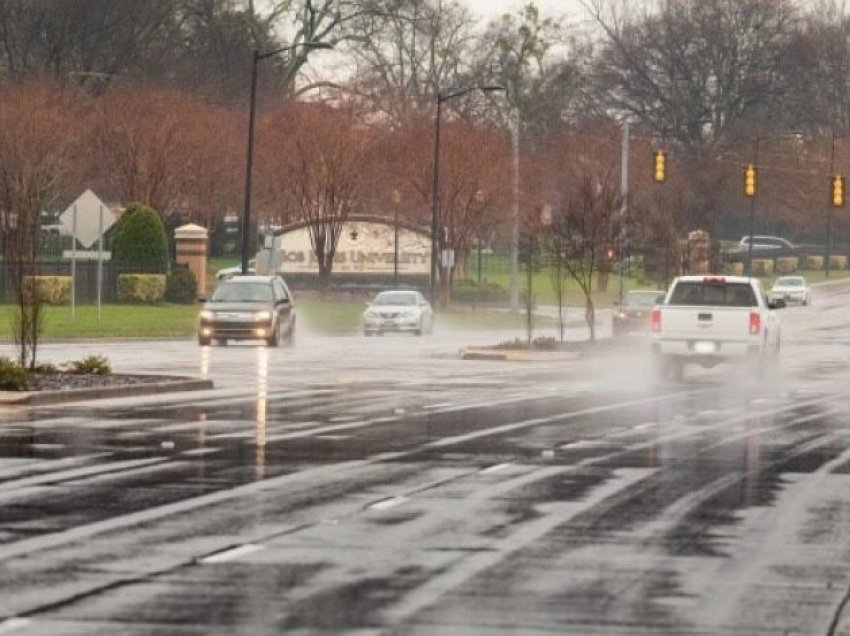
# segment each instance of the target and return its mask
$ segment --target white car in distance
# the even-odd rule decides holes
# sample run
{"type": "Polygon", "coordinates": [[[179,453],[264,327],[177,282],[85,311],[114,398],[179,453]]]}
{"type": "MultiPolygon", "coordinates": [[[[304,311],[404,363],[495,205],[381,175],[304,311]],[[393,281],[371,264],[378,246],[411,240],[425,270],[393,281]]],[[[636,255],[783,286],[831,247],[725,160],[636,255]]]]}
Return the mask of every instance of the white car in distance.
{"type": "MultiPolygon", "coordinates": [[[[225,268],[217,270],[216,277],[219,281],[229,277],[242,275],[242,269],[241,265],[225,268]]],[[[250,259],[248,262],[248,269],[247,274],[252,275],[256,274],[256,259],[250,259]]]]}
{"type": "Polygon", "coordinates": [[[803,305],[807,305],[811,303],[811,288],[809,287],[805,278],[801,276],[783,276],[776,279],[772,287],[768,293],[768,297],[771,302],[780,299],[784,300],[786,304],[795,303],[803,305]]]}
{"type": "Polygon", "coordinates": [[[364,335],[381,335],[386,332],[408,332],[416,335],[429,334],[433,332],[433,311],[429,303],[419,291],[390,290],[378,293],[372,301],[367,303],[367,308],[363,315],[363,327],[364,335]]]}

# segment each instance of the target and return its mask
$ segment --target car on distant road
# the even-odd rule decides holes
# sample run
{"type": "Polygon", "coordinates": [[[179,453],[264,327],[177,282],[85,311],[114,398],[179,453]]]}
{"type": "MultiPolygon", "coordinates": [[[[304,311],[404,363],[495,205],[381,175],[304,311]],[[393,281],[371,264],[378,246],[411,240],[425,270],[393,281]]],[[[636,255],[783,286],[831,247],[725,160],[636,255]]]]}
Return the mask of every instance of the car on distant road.
{"type": "Polygon", "coordinates": [[[784,300],[786,304],[795,303],[803,305],[807,305],[811,303],[811,289],[806,280],[803,276],[783,276],[776,279],[768,294],[768,300],[773,301],[780,299],[784,300]]]}
{"type": "Polygon", "coordinates": [[[263,276],[249,275],[226,278],[221,281],[198,315],[197,336],[200,345],[227,344],[227,340],[264,340],[268,346],[276,346],[281,342],[289,346],[294,345],[296,316],[293,298],[283,279],[278,276],[263,276]]]}
{"type": "MultiPolygon", "coordinates": [[[[221,269],[216,272],[216,278],[220,280],[231,276],[242,275],[242,269],[241,264],[236,266],[221,269]]],[[[248,262],[248,274],[256,274],[256,260],[251,258],[248,262]]]]}
{"type": "Polygon", "coordinates": [[[409,332],[416,335],[429,334],[433,332],[433,310],[420,291],[390,290],[378,293],[372,301],[367,304],[367,308],[363,315],[363,326],[364,336],[380,335],[386,332],[409,332]]]}
{"type": "Polygon", "coordinates": [[[740,239],[739,244],[741,250],[748,250],[751,242],[754,251],[759,250],[784,250],[793,251],[795,247],[794,243],[784,238],[772,236],[762,236],[754,235],[753,237],[745,236],[740,239]]]}
{"type": "Polygon", "coordinates": [[[649,319],[652,308],[659,303],[663,302],[666,292],[661,290],[632,290],[625,294],[622,305],[614,307],[612,318],[612,329],[614,337],[619,337],[633,331],[643,331],[649,329],[649,319]]]}

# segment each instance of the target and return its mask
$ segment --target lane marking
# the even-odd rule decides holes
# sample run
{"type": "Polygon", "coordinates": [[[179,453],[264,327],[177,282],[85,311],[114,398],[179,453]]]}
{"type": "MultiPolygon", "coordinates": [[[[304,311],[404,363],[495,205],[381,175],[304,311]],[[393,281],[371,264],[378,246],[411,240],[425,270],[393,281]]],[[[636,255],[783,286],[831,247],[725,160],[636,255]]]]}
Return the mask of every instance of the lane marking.
{"type": "Polygon", "coordinates": [[[481,470],[479,474],[488,474],[497,473],[510,467],[514,465],[512,464],[514,463],[508,462],[487,467],[481,470]]]}
{"type": "Polygon", "coordinates": [[[28,626],[33,623],[32,619],[15,617],[16,618],[10,618],[0,622],[0,634],[6,634],[28,626]]]}
{"type": "Polygon", "coordinates": [[[256,544],[245,544],[205,557],[199,560],[199,563],[206,564],[213,564],[224,563],[235,560],[243,556],[257,552],[264,549],[264,546],[256,544]]]}
{"type": "Polygon", "coordinates": [[[378,511],[389,509],[400,505],[408,501],[409,499],[403,496],[395,496],[374,503],[367,506],[368,509],[378,511]]]}

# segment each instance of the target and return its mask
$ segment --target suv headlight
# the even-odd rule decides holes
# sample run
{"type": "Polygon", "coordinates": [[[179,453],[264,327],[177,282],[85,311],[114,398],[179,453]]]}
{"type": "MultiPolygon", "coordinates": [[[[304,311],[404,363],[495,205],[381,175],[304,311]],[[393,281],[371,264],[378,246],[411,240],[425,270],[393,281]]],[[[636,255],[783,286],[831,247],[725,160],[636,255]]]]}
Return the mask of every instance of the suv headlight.
{"type": "Polygon", "coordinates": [[[260,311],[254,314],[254,320],[257,322],[267,322],[271,320],[272,315],[270,311],[260,311]]]}
{"type": "Polygon", "coordinates": [[[205,309],[200,312],[200,319],[203,320],[212,320],[215,318],[215,314],[212,310],[205,309]]]}

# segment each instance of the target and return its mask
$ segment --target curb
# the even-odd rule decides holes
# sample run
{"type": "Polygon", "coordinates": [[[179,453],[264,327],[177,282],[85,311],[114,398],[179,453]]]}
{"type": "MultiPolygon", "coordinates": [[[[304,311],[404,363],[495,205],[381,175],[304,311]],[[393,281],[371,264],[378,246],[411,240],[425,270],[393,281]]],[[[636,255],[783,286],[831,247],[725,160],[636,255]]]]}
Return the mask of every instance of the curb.
{"type": "Polygon", "coordinates": [[[162,381],[119,386],[76,389],[57,391],[29,391],[25,392],[7,391],[0,391],[0,406],[20,406],[45,405],[83,400],[138,396],[174,392],[210,389],[214,387],[212,380],[205,380],[176,377],[172,379],[162,381]]]}
{"type": "Polygon", "coordinates": [[[531,351],[515,350],[499,350],[475,348],[465,348],[460,350],[459,355],[462,360],[480,360],[503,361],[522,362],[545,361],[564,361],[579,359],[582,355],[576,351],[556,352],[531,351]]]}

